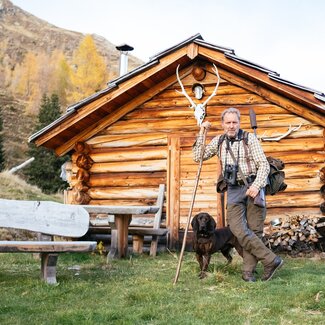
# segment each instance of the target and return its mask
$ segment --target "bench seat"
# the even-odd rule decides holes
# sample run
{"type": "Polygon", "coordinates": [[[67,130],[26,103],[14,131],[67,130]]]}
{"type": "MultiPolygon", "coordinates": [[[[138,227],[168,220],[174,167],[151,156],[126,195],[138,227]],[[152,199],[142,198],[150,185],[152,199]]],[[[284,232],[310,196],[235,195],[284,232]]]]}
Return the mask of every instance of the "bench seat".
{"type": "Polygon", "coordinates": [[[74,252],[87,252],[94,251],[96,248],[97,242],[93,241],[0,241],[0,252],[19,252],[42,253],[51,253],[74,252]]]}
{"type": "Polygon", "coordinates": [[[41,259],[41,277],[46,283],[51,284],[57,284],[56,273],[56,267],[59,253],[78,252],[90,252],[95,251],[97,242],[93,241],[88,242],[78,241],[0,241],[0,253],[40,253],[41,259]]]}

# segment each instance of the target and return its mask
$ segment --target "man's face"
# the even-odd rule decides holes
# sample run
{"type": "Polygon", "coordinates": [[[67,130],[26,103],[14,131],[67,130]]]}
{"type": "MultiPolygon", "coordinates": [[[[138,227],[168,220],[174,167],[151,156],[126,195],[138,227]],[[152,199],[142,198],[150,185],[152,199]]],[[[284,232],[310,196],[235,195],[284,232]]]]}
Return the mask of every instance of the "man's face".
{"type": "Polygon", "coordinates": [[[235,138],[239,130],[240,126],[240,122],[236,113],[228,113],[224,115],[224,119],[222,123],[222,126],[225,132],[229,138],[235,138]]]}

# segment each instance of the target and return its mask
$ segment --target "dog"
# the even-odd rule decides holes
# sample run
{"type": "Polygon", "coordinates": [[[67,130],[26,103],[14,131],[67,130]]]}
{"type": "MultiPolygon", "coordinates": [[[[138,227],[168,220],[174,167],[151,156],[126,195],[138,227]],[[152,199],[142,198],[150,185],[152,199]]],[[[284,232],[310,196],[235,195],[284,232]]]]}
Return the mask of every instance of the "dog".
{"type": "Polygon", "coordinates": [[[194,236],[193,237],[193,249],[196,254],[196,258],[199,264],[200,268],[199,278],[205,278],[212,254],[219,251],[226,257],[229,265],[232,261],[231,251],[234,247],[241,257],[243,256],[243,250],[238,241],[229,228],[230,227],[224,227],[216,230],[216,222],[209,213],[201,212],[194,216],[191,222],[194,236]]]}

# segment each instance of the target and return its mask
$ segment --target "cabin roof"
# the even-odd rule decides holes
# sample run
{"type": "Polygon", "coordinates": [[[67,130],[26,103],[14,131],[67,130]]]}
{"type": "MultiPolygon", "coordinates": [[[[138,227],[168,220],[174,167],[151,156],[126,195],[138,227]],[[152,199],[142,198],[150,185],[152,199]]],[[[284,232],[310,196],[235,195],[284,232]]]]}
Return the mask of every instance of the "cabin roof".
{"type": "Polygon", "coordinates": [[[63,155],[72,149],[75,142],[86,140],[106,126],[116,121],[128,112],[157,93],[165,86],[174,83],[176,79],[175,71],[179,63],[183,69],[199,58],[214,63],[219,67],[236,74],[241,78],[247,79],[261,86],[271,90],[296,102],[304,107],[294,112],[301,116],[306,116],[318,124],[325,126],[325,96],[323,92],[306,87],[281,78],[280,74],[259,64],[254,63],[248,60],[238,57],[233,49],[212,44],[205,41],[199,33],[180,43],[161,52],[151,57],[148,62],[109,82],[106,88],[68,107],[65,114],[44,128],[32,135],[29,140],[39,146],[43,146],[55,150],[58,155],[63,155]],[[127,103],[134,101],[133,105],[127,103]],[[137,103],[136,97],[140,97],[137,103]]]}

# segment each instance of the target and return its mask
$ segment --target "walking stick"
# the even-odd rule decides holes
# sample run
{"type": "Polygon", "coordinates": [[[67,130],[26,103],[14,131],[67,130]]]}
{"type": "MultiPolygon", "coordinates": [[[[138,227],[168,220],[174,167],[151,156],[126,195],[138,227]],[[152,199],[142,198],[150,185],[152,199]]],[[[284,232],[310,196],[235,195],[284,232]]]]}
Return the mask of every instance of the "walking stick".
{"type": "Polygon", "coordinates": [[[200,158],[199,165],[196,177],[194,189],[193,190],[192,199],[189,212],[186,226],[184,234],[181,252],[179,257],[177,269],[173,284],[175,285],[177,283],[180,271],[182,261],[185,248],[186,244],[186,240],[189,226],[195,199],[197,189],[200,175],[202,167],[205,147],[206,136],[207,132],[207,128],[204,129],[203,137],[203,141],[201,154],[200,158]]]}

